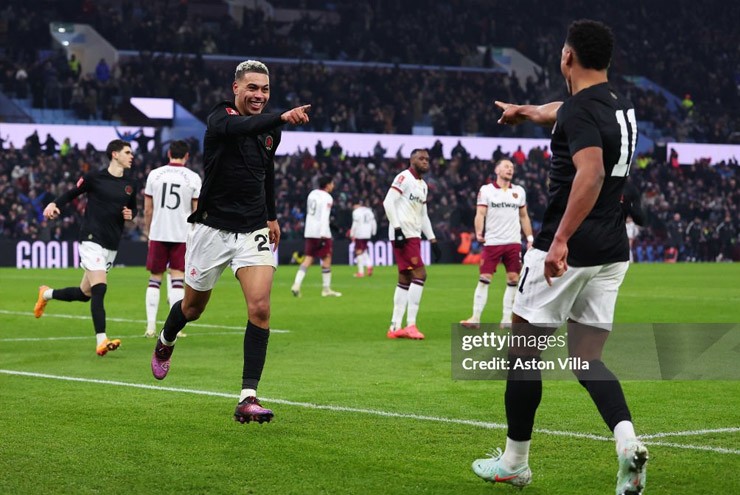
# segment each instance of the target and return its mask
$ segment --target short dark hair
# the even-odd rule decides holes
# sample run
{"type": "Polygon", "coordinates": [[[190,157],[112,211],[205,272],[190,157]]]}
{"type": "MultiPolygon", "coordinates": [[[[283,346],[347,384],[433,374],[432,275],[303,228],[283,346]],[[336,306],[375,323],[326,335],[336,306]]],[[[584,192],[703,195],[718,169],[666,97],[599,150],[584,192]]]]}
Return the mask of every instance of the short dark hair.
{"type": "Polygon", "coordinates": [[[412,150],[410,156],[411,157],[417,153],[420,152],[427,152],[428,154],[429,150],[426,148],[416,148],[412,150]]]}
{"type": "Polygon", "coordinates": [[[611,60],[614,44],[614,38],[612,30],[606,25],[598,21],[584,19],[571,22],[568,30],[566,40],[566,44],[570,46],[576,54],[579,62],[582,67],[586,69],[603,70],[608,68],[611,60]]]}
{"type": "Polygon", "coordinates": [[[112,153],[116,152],[120,152],[122,150],[126,147],[131,147],[131,143],[120,139],[115,139],[108,144],[106,150],[106,155],[109,160],[113,159],[112,158],[112,153]]]}
{"type": "Polygon", "coordinates": [[[325,176],[320,177],[318,183],[320,189],[325,189],[332,181],[333,183],[333,177],[330,175],[323,175],[325,176]]]}
{"type": "Polygon", "coordinates": [[[171,142],[169,149],[170,157],[176,159],[180,159],[184,158],[189,151],[189,146],[187,142],[183,140],[176,140],[171,142]]]}

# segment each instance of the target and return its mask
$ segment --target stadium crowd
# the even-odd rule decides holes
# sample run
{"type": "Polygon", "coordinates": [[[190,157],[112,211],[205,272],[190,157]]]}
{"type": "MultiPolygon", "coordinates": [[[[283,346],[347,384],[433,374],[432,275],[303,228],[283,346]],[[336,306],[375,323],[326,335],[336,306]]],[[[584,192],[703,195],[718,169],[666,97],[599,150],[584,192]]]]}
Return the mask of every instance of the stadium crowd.
{"type": "MultiPolygon", "coordinates": [[[[277,83],[273,104],[285,109],[304,102],[313,103],[313,131],[408,133],[415,122],[432,126],[436,135],[499,135],[513,131],[494,124],[489,111],[492,98],[522,102],[547,101],[564,93],[556,58],[561,41],[557,19],[598,12],[618,28],[619,49],[615,58],[612,79],[635,103],[639,120],[650,120],[667,139],[722,143],[738,139],[738,92],[733,71],[738,64],[740,40],[731,20],[740,6],[710,1],[698,9],[689,4],[674,5],[664,0],[644,4],[619,5],[603,0],[592,2],[578,1],[537,3],[537,8],[526,9],[526,5],[476,1],[460,6],[459,1],[404,5],[384,0],[330,4],[322,2],[297,2],[305,9],[325,10],[334,5],[335,23],[305,15],[290,23],[274,21],[265,11],[248,11],[241,23],[225,14],[225,4],[211,10],[223,14],[210,19],[195,13],[188,2],[48,2],[48,9],[32,9],[24,2],[12,0],[0,12],[0,23],[6,24],[8,45],[0,62],[0,86],[13,97],[31,96],[34,107],[73,108],[79,118],[117,120],[119,105],[131,96],[172,97],[201,118],[224,94],[211,82],[228,76],[234,64],[206,61],[201,55],[213,54],[329,60],[491,67],[491,53],[477,47],[512,46],[545,68],[537,77],[521,81],[516,74],[365,67],[330,68],[321,63],[271,64],[277,83]],[[81,67],[79,62],[53,51],[47,25],[50,20],[89,22],[118,48],[143,50],[139,55],[122,59],[118,64],[102,60],[94,67],[81,67]],[[683,98],[681,107],[671,110],[663,95],[616,76],[629,74],[646,76],[683,98]],[[656,18],[671,29],[652,29],[656,18]],[[191,53],[200,54],[192,59],[177,55],[191,53]],[[158,50],[175,55],[155,55],[158,50]]],[[[296,3],[274,1],[275,8],[296,3]]],[[[517,132],[531,134],[533,130],[526,127],[517,132]]]]}
{"type": "MultiPolygon", "coordinates": [[[[635,259],[640,262],[669,261],[708,261],[740,259],[738,162],[711,164],[705,162],[675,167],[647,156],[639,156],[629,179],[640,192],[647,219],[635,243],[635,259]]],[[[45,205],[71,186],[84,172],[103,166],[102,155],[89,146],[83,148],[64,142],[60,148],[43,146],[37,136],[30,136],[22,149],[0,149],[0,239],[76,240],[85,200],[80,198],[55,222],[45,221],[41,213],[45,205]]],[[[375,155],[366,157],[346,156],[339,143],[318,143],[316,148],[276,158],[276,191],[279,220],[285,239],[302,239],[306,197],[323,174],[335,176],[333,220],[335,238],[345,238],[351,224],[352,206],[359,201],[373,209],[379,221],[378,238],[384,239],[387,234],[387,221],[383,212],[382,202],[389,183],[398,172],[408,166],[408,160],[399,153],[392,159],[384,158],[381,142],[375,155]]],[[[492,179],[491,160],[472,159],[461,145],[451,150],[452,158],[444,159],[441,146],[438,141],[430,148],[431,170],[426,177],[430,191],[429,213],[438,239],[458,242],[462,233],[472,231],[477,191],[481,185],[492,179]]],[[[546,202],[547,150],[534,148],[526,154],[517,152],[511,157],[518,166],[514,181],[525,188],[534,231],[538,231],[546,202]]],[[[156,143],[150,152],[137,154],[133,169],[142,203],[145,179],[151,169],[164,163],[161,143],[156,143]]],[[[140,241],[143,221],[141,215],[127,229],[126,238],[140,241]]],[[[202,157],[196,152],[187,165],[202,174],[202,157]]]]}

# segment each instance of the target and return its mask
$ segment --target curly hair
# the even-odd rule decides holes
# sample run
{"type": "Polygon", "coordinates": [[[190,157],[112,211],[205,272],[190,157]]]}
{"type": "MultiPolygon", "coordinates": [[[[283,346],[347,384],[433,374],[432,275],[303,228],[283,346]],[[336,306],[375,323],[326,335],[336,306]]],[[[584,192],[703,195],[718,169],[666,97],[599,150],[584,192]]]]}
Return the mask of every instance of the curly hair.
{"type": "Polygon", "coordinates": [[[614,44],[614,37],[611,29],[606,25],[598,21],[584,19],[573,21],[568,28],[567,37],[565,42],[574,50],[581,66],[586,69],[603,70],[608,68],[610,63],[614,44]]]}

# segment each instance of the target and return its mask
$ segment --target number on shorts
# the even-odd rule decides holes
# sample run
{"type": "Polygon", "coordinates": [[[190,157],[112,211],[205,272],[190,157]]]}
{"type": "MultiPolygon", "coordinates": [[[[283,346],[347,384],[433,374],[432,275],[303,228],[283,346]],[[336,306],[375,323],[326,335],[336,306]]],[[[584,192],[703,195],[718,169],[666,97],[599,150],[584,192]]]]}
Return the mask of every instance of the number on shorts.
{"type": "Polygon", "coordinates": [[[269,251],[268,241],[268,237],[266,235],[262,234],[256,234],[255,239],[258,243],[257,248],[259,252],[269,251]]]}
{"type": "Polygon", "coordinates": [[[529,267],[525,267],[524,273],[521,279],[518,287],[518,291],[523,294],[523,287],[529,272],[529,267]]]}

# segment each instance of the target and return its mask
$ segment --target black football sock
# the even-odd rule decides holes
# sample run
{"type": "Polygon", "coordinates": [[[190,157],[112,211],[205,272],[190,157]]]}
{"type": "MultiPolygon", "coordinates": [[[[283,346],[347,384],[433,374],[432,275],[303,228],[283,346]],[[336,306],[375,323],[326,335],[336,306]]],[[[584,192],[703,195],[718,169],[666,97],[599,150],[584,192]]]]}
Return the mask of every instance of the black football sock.
{"type": "Polygon", "coordinates": [[[104,299],[107,289],[107,283],[100,283],[91,287],[91,312],[96,335],[97,334],[106,332],[106,315],[104,305],[104,299]]]}
{"type": "Polygon", "coordinates": [[[613,431],[615,426],[622,421],[631,421],[631,415],[620,384],[617,378],[605,365],[601,360],[591,360],[589,364],[589,369],[579,373],[579,383],[586,388],[607,426],[613,431]]]}
{"type": "Polygon", "coordinates": [[[181,307],[182,299],[173,304],[163,327],[163,335],[165,340],[169,342],[174,342],[176,339],[178,334],[186,325],[187,321],[181,307]]]}
{"type": "Polygon", "coordinates": [[[91,297],[84,294],[82,290],[78,287],[67,287],[69,288],[57,289],[52,290],[52,299],[57,300],[70,302],[73,301],[78,301],[85,302],[89,301],[91,297]]]}
{"type": "Polygon", "coordinates": [[[252,389],[256,390],[261,377],[265,362],[270,330],[259,327],[248,321],[245,332],[244,341],[244,355],[242,385],[242,389],[252,389]]]}
{"type": "MultiPolygon", "coordinates": [[[[509,368],[505,393],[505,406],[508,428],[507,437],[516,441],[527,441],[531,439],[536,411],[540,403],[542,395],[542,388],[541,371],[537,369],[531,370],[513,369],[517,357],[509,355],[509,368]]],[[[532,359],[539,360],[538,358],[521,358],[524,362],[532,359]]]]}

